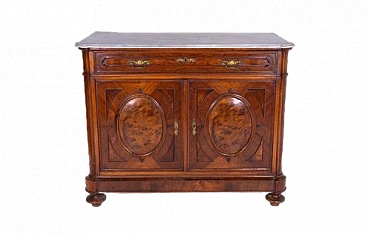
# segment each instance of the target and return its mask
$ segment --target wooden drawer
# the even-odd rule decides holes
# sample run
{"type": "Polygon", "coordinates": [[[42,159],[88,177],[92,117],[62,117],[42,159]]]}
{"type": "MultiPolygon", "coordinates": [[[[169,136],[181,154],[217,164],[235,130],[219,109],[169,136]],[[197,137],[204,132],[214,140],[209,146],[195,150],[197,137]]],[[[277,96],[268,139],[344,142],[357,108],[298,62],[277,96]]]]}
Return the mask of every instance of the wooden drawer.
{"type": "Polygon", "coordinates": [[[128,52],[95,52],[95,73],[101,73],[105,74],[112,73],[150,73],[173,72],[215,72],[234,73],[238,72],[245,73],[278,73],[278,51],[266,51],[221,53],[185,53],[155,52],[147,53],[127,51],[128,52]]]}

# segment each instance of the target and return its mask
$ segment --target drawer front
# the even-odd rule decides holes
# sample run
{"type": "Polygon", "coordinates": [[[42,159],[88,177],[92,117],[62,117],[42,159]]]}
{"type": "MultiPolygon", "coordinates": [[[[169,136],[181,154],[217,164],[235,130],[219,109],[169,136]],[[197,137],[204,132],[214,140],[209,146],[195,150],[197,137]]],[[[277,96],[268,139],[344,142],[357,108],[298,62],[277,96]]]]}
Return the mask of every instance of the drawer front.
{"type": "Polygon", "coordinates": [[[104,74],[113,73],[149,73],[172,72],[201,72],[248,73],[278,73],[278,57],[277,51],[238,52],[226,53],[164,53],[156,52],[152,53],[142,52],[132,52],[117,51],[113,52],[95,52],[95,72],[104,74]]]}

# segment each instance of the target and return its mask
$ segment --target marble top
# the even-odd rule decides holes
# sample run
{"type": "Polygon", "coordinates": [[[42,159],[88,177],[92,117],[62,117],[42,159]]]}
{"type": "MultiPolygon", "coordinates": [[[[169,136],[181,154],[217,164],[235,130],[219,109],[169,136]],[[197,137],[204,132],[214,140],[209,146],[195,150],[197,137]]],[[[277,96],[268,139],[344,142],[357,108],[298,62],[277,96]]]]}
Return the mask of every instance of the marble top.
{"type": "Polygon", "coordinates": [[[76,43],[76,46],[80,48],[289,48],[294,46],[294,44],[285,40],[274,33],[129,33],[107,32],[95,32],[81,41],[76,43]]]}

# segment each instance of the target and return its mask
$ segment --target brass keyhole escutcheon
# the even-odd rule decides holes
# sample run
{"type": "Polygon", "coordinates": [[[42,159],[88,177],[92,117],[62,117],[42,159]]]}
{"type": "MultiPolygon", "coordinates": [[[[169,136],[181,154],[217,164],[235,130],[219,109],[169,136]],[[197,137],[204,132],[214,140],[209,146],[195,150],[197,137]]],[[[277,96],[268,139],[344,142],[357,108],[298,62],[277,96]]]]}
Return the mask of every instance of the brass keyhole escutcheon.
{"type": "Polygon", "coordinates": [[[192,121],[192,135],[195,136],[197,132],[197,128],[196,121],[194,118],[192,121]]]}
{"type": "Polygon", "coordinates": [[[197,59],[193,58],[184,57],[180,58],[177,58],[176,61],[182,63],[193,63],[197,61],[197,59]]]}
{"type": "Polygon", "coordinates": [[[178,135],[179,131],[179,127],[177,119],[175,119],[174,122],[174,135],[178,135]]]}

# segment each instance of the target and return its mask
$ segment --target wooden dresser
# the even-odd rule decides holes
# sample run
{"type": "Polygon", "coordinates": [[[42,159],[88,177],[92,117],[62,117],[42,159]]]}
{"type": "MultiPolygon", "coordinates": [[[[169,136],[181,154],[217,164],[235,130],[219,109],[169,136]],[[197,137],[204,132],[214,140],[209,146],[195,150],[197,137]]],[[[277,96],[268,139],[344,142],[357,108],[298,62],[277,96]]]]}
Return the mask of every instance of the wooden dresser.
{"type": "Polygon", "coordinates": [[[218,33],[130,33],[96,32],[75,45],[82,50],[83,56],[90,171],[86,178],[87,202],[99,207],[106,198],[103,192],[268,192],[266,199],[273,205],[278,205],[286,199],[281,194],[285,189],[285,178],[281,169],[284,110],[288,52],[294,45],[272,33],[238,33],[234,34],[218,33]]]}

